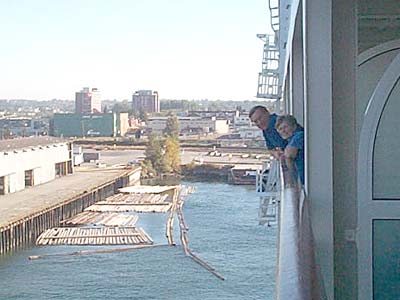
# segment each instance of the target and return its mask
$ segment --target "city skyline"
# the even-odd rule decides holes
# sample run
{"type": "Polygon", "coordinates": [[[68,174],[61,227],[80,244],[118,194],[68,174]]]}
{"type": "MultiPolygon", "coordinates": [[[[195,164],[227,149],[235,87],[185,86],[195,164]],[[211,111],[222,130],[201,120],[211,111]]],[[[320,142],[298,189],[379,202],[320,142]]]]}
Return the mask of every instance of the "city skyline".
{"type": "Polygon", "coordinates": [[[256,37],[256,33],[270,33],[267,1],[255,0],[250,2],[242,0],[232,1],[187,1],[183,0],[161,1],[157,0],[79,1],[51,1],[47,0],[27,1],[0,1],[0,15],[3,25],[0,29],[0,35],[4,42],[0,52],[0,63],[3,67],[0,76],[0,99],[34,99],[39,100],[62,99],[73,99],[75,91],[87,86],[98,88],[102,94],[102,99],[130,99],[135,91],[148,89],[158,91],[162,99],[256,100],[258,74],[261,70],[263,43],[256,37]]]}

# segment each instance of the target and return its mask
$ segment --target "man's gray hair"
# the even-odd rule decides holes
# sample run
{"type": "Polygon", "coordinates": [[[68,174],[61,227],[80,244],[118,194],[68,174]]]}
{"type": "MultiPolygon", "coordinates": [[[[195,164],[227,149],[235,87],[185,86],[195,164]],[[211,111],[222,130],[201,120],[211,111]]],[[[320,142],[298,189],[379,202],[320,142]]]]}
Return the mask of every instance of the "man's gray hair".
{"type": "Polygon", "coordinates": [[[281,115],[283,116],[279,116],[276,121],[275,128],[277,128],[279,127],[281,123],[285,123],[292,128],[296,128],[298,125],[297,121],[295,117],[291,115],[281,115]]]}

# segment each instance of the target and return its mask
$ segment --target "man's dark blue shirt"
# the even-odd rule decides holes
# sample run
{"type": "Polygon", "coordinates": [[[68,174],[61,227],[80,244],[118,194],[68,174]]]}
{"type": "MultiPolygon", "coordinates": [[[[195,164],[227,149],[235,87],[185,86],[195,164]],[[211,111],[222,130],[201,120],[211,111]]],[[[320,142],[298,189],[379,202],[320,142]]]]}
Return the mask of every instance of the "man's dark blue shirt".
{"type": "Polygon", "coordinates": [[[263,129],[263,134],[266,144],[267,148],[270,150],[277,148],[279,148],[284,149],[288,143],[280,136],[275,128],[276,121],[278,116],[275,114],[271,114],[270,116],[268,129],[264,130],[263,129]]]}

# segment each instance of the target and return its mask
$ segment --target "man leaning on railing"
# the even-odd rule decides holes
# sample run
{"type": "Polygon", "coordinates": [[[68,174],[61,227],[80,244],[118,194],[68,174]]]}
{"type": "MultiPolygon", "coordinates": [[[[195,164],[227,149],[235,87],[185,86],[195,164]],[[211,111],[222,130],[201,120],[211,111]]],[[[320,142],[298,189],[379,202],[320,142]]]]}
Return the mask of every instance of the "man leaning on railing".
{"type": "Polygon", "coordinates": [[[285,165],[290,170],[297,172],[302,184],[304,184],[304,130],[302,126],[298,124],[296,119],[290,115],[279,116],[275,114],[271,114],[265,106],[254,106],[249,113],[249,118],[256,126],[262,130],[267,147],[276,159],[285,160],[285,165]]]}
{"type": "Polygon", "coordinates": [[[259,128],[262,130],[265,141],[267,147],[271,152],[275,158],[278,158],[280,153],[287,145],[287,141],[280,136],[276,129],[276,121],[278,117],[275,113],[271,114],[266,107],[262,106],[255,106],[250,110],[249,115],[250,120],[259,128]]]}

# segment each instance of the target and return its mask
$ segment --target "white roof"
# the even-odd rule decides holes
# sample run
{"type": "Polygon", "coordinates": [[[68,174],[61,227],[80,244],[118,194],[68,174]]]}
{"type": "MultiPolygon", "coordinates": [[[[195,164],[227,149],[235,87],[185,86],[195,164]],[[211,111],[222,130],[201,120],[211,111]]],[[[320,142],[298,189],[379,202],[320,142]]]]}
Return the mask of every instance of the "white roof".
{"type": "Polygon", "coordinates": [[[0,141],[0,151],[9,152],[9,151],[20,150],[27,148],[31,148],[35,147],[52,145],[55,144],[65,143],[68,141],[64,139],[48,136],[43,136],[39,137],[23,137],[12,139],[5,139],[0,141]]]}

